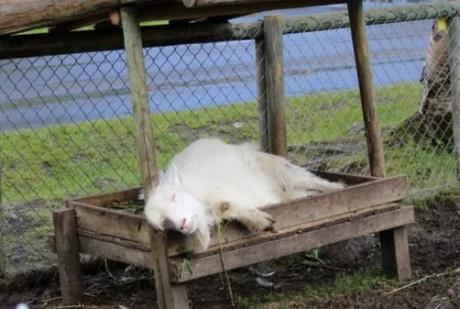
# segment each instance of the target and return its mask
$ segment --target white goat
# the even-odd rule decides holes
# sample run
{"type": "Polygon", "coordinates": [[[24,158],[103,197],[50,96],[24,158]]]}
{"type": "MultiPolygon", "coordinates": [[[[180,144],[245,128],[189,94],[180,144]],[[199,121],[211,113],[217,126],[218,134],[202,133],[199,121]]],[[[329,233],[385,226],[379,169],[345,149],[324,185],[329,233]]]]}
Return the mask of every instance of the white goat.
{"type": "Polygon", "coordinates": [[[211,138],[197,140],[173,158],[165,173],[160,179],[159,184],[149,195],[145,209],[146,218],[156,228],[161,230],[167,228],[177,230],[185,234],[194,234],[194,239],[202,250],[206,249],[210,241],[210,227],[221,220],[238,220],[250,230],[255,231],[271,229],[275,221],[270,215],[258,209],[264,206],[310,195],[320,192],[328,192],[343,188],[342,184],[329,182],[316,176],[300,167],[294,165],[284,158],[258,151],[254,145],[249,144],[233,145],[227,144],[218,139],[211,138]]]}

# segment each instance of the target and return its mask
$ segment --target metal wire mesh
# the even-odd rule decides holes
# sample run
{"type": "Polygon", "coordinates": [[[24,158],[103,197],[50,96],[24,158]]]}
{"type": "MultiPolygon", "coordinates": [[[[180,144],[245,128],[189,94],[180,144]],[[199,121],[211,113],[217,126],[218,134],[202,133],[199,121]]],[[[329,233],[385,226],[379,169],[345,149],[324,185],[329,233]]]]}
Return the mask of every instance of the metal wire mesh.
{"type": "MultiPolygon", "coordinates": [[[[64,199],[115,190],[139,185],[140,176],[131,110],[126,63],[123,51],[99,52],[0,60],[0,158],[3,170],[3,211],[0,215],[0,230],[4,243],[3,253],[6,257],[9,272],[24,271],[51,264],[54,258],[47,247],[47,236],[51,231],[51,210],[61,207],[64,199]]],[[[447,138],[449,129],[435,130],[441,137],[431,135],[439,120],[433,116],[417,118],[427,94],[433,108],[440,99],[451,102],[449,76],[443,66],[429,66],[429,60],[445,53],[447,46],[440,50],[429,49],[433,23],[446,15],[446,10],[429,7],[419,10],[416,17],[396,10],[390,15],[388,10],[375,11],[369,21],[368,34],[376,91],[376,100],[384,136],[388,174],[408,174],[412,197],[456,184],[452,138],[442,142],[442,131],[447,138]],[[425,61],[425,68],[422,83],[421,77],[425,61]]],[[[159,165],[163,168],[173,154],[195,139],[205,136],[219,136],[229,142],[251,141],[258,142],[261,134],[259,128],[257,64],[255,38],[258,33],[250,33],[253,39],[144,48],[145,61],[153,125],[159,165]]],[[[351,38],[346,14],[339,14],[307,18],[303,24],[297,19],[286,21],[284,41],[285,89],[288,130],[289,156],[296,162],[310,168],[362,174],[368,174],[365,141],[351,38]]],[[[448,33],[441,21],[441,33],[448,33]]],[[[449,16],[459,15],[451,10],[449,16]]],[[[449,63],[446,56],[442,63],[449,63]]]]}

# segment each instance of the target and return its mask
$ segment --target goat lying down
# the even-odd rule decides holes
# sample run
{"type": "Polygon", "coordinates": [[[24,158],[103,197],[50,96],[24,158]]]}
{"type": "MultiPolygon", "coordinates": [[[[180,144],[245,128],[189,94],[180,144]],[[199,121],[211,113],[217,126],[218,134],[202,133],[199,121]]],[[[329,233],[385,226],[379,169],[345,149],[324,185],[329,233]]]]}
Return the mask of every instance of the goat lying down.
{"type": "Polygon", "coordinates": [[[157,229],[174,229],[186,234],[193,234],[195,243],[203,250],[207,248],[210,242],[210,228],[222,220],[238,220],[251,231],[270,230],[275,221],[270,215],[258,209],[267,205],[282,202],[323,192],[329,192],[343,188],[343,184],[326,181],[303,169],[290,163],[287,159],[259,151],[252,144],[230,145],[218,139],[210,138],[195,141],[174,157],[160,180],[158,186],[149,194],[144,212],[148,221],[157,229]]]}

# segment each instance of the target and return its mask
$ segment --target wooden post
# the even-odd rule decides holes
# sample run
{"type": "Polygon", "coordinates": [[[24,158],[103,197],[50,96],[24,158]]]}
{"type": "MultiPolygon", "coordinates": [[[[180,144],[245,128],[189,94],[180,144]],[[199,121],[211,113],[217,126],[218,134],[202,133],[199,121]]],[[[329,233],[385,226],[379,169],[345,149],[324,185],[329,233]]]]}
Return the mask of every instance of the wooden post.
{"type": "Polygon", "coordinates": [[[266,104],[268,132],[268,147],[270,153],[283,156],[287,156],[287,138],[286,131],[284,91],[283,30],[283,19],[279,16],[265,16],[263,22],[263,33],[264,68],[263,72],[265,76],[265,96],[261,104],[266,104]]]}
{"type": "MultiPolygon", "coordinates": [[[[362,0],[348,0],[348,10],[355,58],[358,77],[363,117],[366,130],[366,136],[371,175],[379,177],[385,177],[385,167],[383,147],[383,143],[377,114],[374,101],[375,97],[367,39],[364,17],[362,0]]],[[[406,226],[385,231],[380,233],[380,238],[384,271],[391,274],[395,274],[401,280],[409,279],[411,276],[410,262],[406,226]]]]}
{"type": "Polygon", "coordinates": [[[450,63],[451,92],[452,94],[452,119],[454,144],[457,160],[456,174],[458,179],[460,180],[460,17],[454,17],[448,20],[449,24],[448,30],[450,63]]]}
{"type": "MultiPolygon", "coordinates": [[[[4,285],[6,284],[6,258],[4,250],[4,243],[3,232],[0,227],[0,229],[0,288],[4,285]]],[[[4,223],[6,219],[5,216],[2,205],[3,188],[2,185],[2,168],[0,164],[0,226],[4,226],[4,223]]]]}
{"type": "Polygon", "coordinates": [[[185,285],[177,284],[171,284],[170,281],[169,269],[166,251],[156,249],[167,243],[167,234],[163,232],[159,232],[150,227],[150,237],[152,249],[153,261],[155,276],[156,293],[157,301],[160,309],[165,308],[183,309],[190,308],[185,285]]]}
{"type": "Polygon", "coordinates": [[[148,99],[148,94],[146,82],[146,74],[145,69],[140,26],[133,10],[126,7],[121,10],[123,33],[124,42],[126,53],[130,84],[136,134],[142,177],[142,182],[144,187],[145,197],[157,183],[158,178],[156,168],[154,148],[153,134],[150,109],[148,99]]]}
{"type": "Polygon", "coordinates": [[[80,265],[75,215],[75,211],[72,207],[67,209],[61,210],[53,212],[53,218],[55,237],[55,244],[58,261],[58,268],[60,279],[61,292],[63,305],[68,306],[79,305],[83,299],[83,294],[82,277],[80,265]]]}
{"type": "MultiPolygon", "coordinates": [[[[131,91],[133,108],[137,139],[145,196],[157,185],[158,179],[154,151],[154,146],[150,110],[148,102],[148,93],[146,83],[146,77],[143,53],[141,30],[134,9],[127,7],[121,8],[121,18],[123,31],[124,43],[126,52],[131,91]]],[[[152,252],[154,263],[156,294],[157,294],[157,302],[160,309],[181,308],[188,308],[185,286],[174,286],[170,284],[167,262],[167,232],[155,231],[151,226],[151,238],[152,252]]]]}
{"type": "Polygon", "coordinates": [[[257,72],[256,72],[258,96],[259,116],[259,121],[260,139],[261,149],[266,152],[270,152],[269,144],[268,127],[268,111],[266,91],[266,86],[265,59],[265,52],[264,39],[263,35],[258,35],[255,39],[256,66],[257,72]]]}
{"type": "Polygon", "coordinates": [[[401,227],[380,232],[380,239],[382,246],[382,252],[383,268],[386,272],[397,276],[398,280],[407,280],[411,278],[411,271],[409,251],[407,235],[407,229],[406,225],[401,227]]]}
{"type": "Polygon", "coordinates": [[[348,0],[348,10],[355,58],[358,77],[360,94],[365,128],[366,128],[366,135],[371,174],[372,176],[385,177],[385,167],[383,145],[379,123],[374,101],[375,94],[373,87],[373,80],[369,56],[367,38],[363,10],[362,0],[348,0]]]}

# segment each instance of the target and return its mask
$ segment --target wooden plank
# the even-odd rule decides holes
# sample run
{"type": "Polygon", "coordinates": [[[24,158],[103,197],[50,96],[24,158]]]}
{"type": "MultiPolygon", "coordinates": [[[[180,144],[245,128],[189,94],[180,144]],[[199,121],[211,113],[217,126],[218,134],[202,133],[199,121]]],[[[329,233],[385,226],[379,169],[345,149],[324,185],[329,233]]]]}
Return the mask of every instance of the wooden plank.
{"type": "Polygon", "coordinates": [[[185,286],[183,285],[171,284],[170,275],[168,269],[168,259],[165,250],[157,250],[157,248],[167,245],[167,233],[155,231],[151,226],[149,232],[152,250],[151,253],[155,274],[155,282],[157,301],[160,309],[180,309],[189,308],[189,303],[185,286]]]}
{"type": "Polygon", "coordinates": [[[460,17],[454,17],[449,20],[448,34],[449,38],[450,71],[452,98],[452,111],[453,133],[457,164],[456,167],[456,171],[457,179],[460,179],[460,17]]]}
{"type": "Polygon", "coordinates": [[[267,1],[261,0],[261,1],[250,3],[241,3],[226,5],[219,5],[207,7],[194,7],[188,8],[181,4],[173,3],[165,3],[161,5],[150,5],[140,6],[141,16],[141,20],[161,20],[167,19],[171,20],[180,19],[195,19],[207,17],[214,17],[232,15],[245,15],[264,11],[291,8],[310,6],[336,4],[345,2],[345,0],[293,0],[267,1]]]}
{"type": "MultiPolygon", "coordinates": [[[[277,221],[275,225],[275,230],[281,230],[286,228],[354,212],[359,210],[371,208],[376,206],[401,200],[406,196],[405,177],[393,177],[355,185],[336,192],[318,195],[277,205],[270,205],[264,210],[273,216],[277,221]]],[[[94,206],[90,206],[74,201],[70,204],[76,209],[76,217],[79,229],[93,232],[99,235],[114,237],[139,243],[137,248],[145,248],[149,246],[150,240],[148,232],[149,224],[141,215],[126,214],[120,211],[94,206]],[[104,225],[103,231],[99,228],[104,225]]],[[[229,243],[252,241],[258,238],[260,234],[248,232],[238,224],[229,224],[225,226],[224,241],[229,243]]],[[[170,238],[168,248],[168,256],[174,256],[190,250],[193,246],[191,239],[180,234],[169,232],[170,238]]],[[[210,250],[217,248],[218,240],[214,236],[211,240],[210,250]]],[[[275,237],[273,233],[268,233],[271,237],[275,237]]]]}
{"type": "Polygon", "coordinates": [[[264,61],[265,67],[264,71],[266,84],[265,87],[265,96],[267,107],[268,139],[269,152],[276,155],[287,156],[287,138],[286,131],[284,87],[284,69],[283,46],[283,19],[279,16],[265,16],[263,23],[264,51],[264,61]]]}
{"type": "MultiPolygon", "coordinates": [[[[392,211],[342,223],[324,228],[290,236],[272,241],[268,241],[252,246],[244,247],[235,250],[224,252],[223,257],[227,270],[233,269],[276,258],[322,246],[344,240],[396,227],[405,225],[414,221],[414,215],[413,208],[401,208],[392,211]]],[[[190,260],[192,272],[182,269],[182,260],[179,258],[171,261],[169,266],[172,280],[175,282],[185,282],[213,274],[222,272],[219,254],[214,255],[190,260]]]]}
{"type": "Polygon", "coordinates": [[[93,205],[101,207],[107,207],[107,206],[123,202],[133,201],[137,199],[141,188],[134,188],[121,191],[109,193],[100,194],[82,198],[73,199],[68,201],[68,203],[73,204],[73,203],[82,204],[93,205]]]}
{"type": "Polygon", "coordinates": [[[322,171],[316,171],[314,170],[310,172],[312,172],[318,176],[333,182],[337,182],[340,181],[350,186],[359,184],[371,181],[378,180],[378,178],[377,177],[369,176],[356,175],[341,173],[322,171]]]}
{"type": "Polygon", "coordinates": [[[81,253],[104,258],[108,258],[108,259],[151,269],[153,269],[153,264],[150,252],[124,246],[123,244],[111,242],[81,235],[78,235],[78,241],[79,249],[81,253]]]}
{"type": "Polygon", "coordinates": [[[260,149],[266,152],[269,152],[268,131],[268,111],[266,91],[266,87],[267,81],[266,82],[265,63],[265,49],[264,40],[263,36],[257,36],[255,39],[256,68],[258,98],[258,107],[260,139],[260,149]]]}
{"type": "Polygon", "coordinates": [[[366,30],[364,17],[362,0],[348,0],[348,11],[350,18],[350,23],[353,45],[360,92],[362,109],[364,121],[370,166],[372,176],[385,177],[385,165],[383,148],[383,144],[378,117],[375,106],[375,95],[373,87],[373,80],[370,62],[366,30]]]}
{"type": "Polygon", "coordinates": [[[122,28],[127,61],[134,118],[142,178],[145,196],[157,185],[158,177],[156,167],[155,153],[150,109],[146,81],[146,77],[142,41],[140,27],[134,9],[127,7],[121,9],[122,28]]]}
{"type": "Polygon", "coordinates": [[[411,277],[411,270],[407,232],[407,228],[405,225],[400,227],[380,232],[380,238],[382,254],[382,262],[384,271],[389,274],[396,275],[399,280],[409,280],[411,277]]]}
{"type": "Polygon", "coordinates": [[[94,0],[90,1],[84,0],[39,0],[22,0],[18,1],[12,0],[0,0],[0,35],[12,33],[31,28],[78,20],[96,12],[108,12],[112,9],[119,7],[122,1],[125,3],[130,2],[139,2],[143,0],[94,0]]]}
{"type": "Polygon", "coordinates": [[[53,211],[53,219],[55,234],[55,241],[58,260],[58,266],[62,299],[63,305],[76,305],[80,304],[83,298],[83,292],[82,277],[79,259],[79,248],[77,238],[75,215],[75,209],[64,209],[64,210],[53,211]]]}

